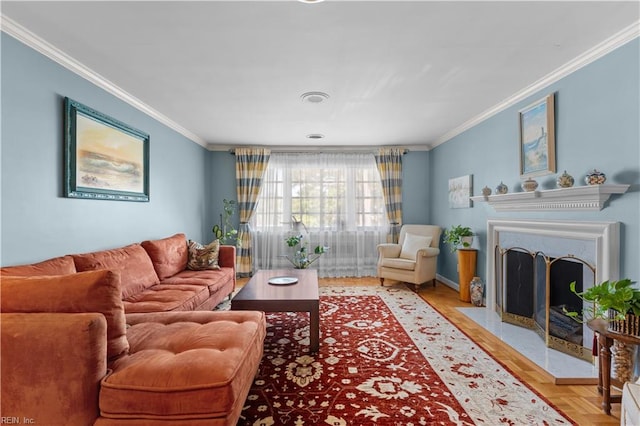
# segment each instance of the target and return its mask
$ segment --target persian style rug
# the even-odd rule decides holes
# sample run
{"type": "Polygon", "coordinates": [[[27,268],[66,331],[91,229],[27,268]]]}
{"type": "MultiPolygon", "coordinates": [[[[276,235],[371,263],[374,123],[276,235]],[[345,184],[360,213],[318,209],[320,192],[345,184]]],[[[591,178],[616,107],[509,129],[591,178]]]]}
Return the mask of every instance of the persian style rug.
{"type": "Polygon", "coordinates": [[[574,424],[547,401],[514,376],[415,293],[403,285],[391,287],[324,287],[320,288],[321,346],[317,354],[308,353],[309,338],[308,315],[300,313],[273,313],[267,315],[268,324],[264,356],[242,412],[238,425],[334,425],[401,425],[406,426],[429,425],[565,425],[574,424]]]}

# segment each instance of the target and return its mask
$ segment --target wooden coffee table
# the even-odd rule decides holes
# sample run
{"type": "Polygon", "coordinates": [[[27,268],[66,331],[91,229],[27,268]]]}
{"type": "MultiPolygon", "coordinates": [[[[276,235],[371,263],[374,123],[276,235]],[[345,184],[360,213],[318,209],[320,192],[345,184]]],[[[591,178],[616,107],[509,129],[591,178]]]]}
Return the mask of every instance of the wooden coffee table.
{"type": "Polygon", "coordinates": [[[231,310],[254,310],[268,312],[310,312],[310,352],[317,352],[319,348],[319,299],[317,271],[313,269],[282,269],[278,270],[259,270],[239,292],[231,299],[231,310]],[[275,277],[294,277],[298,279],[297,283],[285,285],[277,285],[269,284],[269,280],[275,277]]]}

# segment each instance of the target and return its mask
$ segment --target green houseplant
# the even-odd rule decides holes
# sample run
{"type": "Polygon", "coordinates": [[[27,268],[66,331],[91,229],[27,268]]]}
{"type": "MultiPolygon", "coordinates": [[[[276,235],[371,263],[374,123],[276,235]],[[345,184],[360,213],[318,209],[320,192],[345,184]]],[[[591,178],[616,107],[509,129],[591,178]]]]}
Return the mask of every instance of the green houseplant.
{"type": "Polygon", "coordinates": [[[223,199],[223,212],[220,216],[220,225],[213,225],[212,231],[215,237],[219,240],[221,244],[230,244],[235,245],[239,244],[237,237],[237,231],[233,225],[231,219],[236,209],[236,201],[234,200],[223,199]]]}
{"type": "Polygon", "coordinates": [[[459,247],[468,248],[471,246],[473,239],[474,234],[470,227],[466,227],[461,225],[456,225],[444,230],[444,242],[450,245],[451,253],[455,252],[459,247]]]}
{"type": "Polygon", "coordinates": [[[579,322],[589,322],[595,319],[599,319],[609,321],[613,320],[618,321],[624,321],[627,314],[632,314],[636,316],[640,316],[640,290],[633,287],[634,282],[629,279],[622,279],[617,281],[610,281],[608,280],[593,286],[582,292],[576,292],[576,281],[570,283],[570,290],[582,300],[590,303],[589,307],[579,312],[564,310],[565,314],[579,322]],[[610,316],[609,310],[612,310],[615,314],[610,316]]]}

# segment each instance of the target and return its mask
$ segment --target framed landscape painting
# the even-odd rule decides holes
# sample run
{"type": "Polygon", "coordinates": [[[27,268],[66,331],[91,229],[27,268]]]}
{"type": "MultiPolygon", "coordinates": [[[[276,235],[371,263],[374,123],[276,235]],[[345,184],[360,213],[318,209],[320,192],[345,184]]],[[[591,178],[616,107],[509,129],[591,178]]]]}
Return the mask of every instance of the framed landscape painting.
{"type": "Polygon", "coordinates": [[[519,111],[520,137],[520,175],[524,177],[539,176],[556,172],[555,151],[554,94],[551,94],[519,111]]]}
{"type": "Polygon", "coordinates": [[[149,201],[149,135],[66,97],[65,100],[65,197],[130,201],[149,201]]]}
{"type": "Polygon", "coordinates": [[[468,208],[472,206],[472,202],[471,198],[472,192],[472,174],[460,177],[449,179],[448,186],[448,195],[450,208],[468,208]]]}

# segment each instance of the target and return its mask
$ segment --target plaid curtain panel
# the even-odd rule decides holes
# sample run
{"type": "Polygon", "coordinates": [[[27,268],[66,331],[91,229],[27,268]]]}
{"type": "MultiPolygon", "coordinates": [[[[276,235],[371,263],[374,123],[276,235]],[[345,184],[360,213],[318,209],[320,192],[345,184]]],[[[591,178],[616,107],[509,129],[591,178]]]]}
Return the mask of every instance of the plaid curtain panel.
{"type": "Polygon", "coordinates": [[[239,214],[238,245],[236,261],[236,271],[239,276],[250,276],[253,271],[251,229],[249,223],[255,209],[257,200],[262,182],[263,175],[268,163],[270,155],[270,150],[259,148],[239,148],[235,150],[238,209],[239,214]]]}
{"type": "Polygon", "coordinates": [[[390,233],[388,236],[388,242],[398,243],[399,231],[402,224],[402,156],[404,153],[404,149],[390,148],[380,148],[375,156],[375,160],[380,174],[387,217],[390,225],[390,233]]]}

